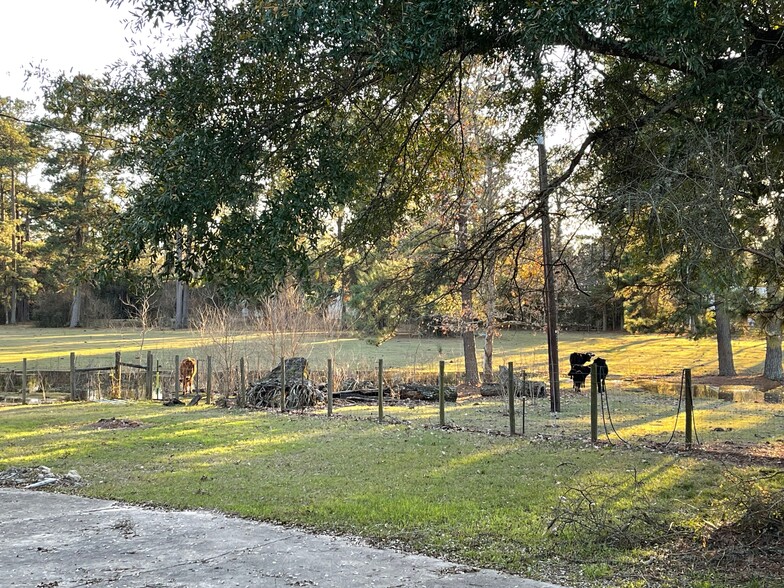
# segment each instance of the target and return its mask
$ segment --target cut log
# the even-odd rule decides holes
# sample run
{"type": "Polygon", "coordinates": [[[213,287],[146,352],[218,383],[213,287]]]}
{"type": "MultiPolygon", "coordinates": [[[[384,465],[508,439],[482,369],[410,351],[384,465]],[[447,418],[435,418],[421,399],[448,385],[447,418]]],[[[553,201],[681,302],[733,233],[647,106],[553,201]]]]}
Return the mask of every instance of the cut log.
{"type": "Polygon", "coordinates": [[[489,397],[500,396],[505,392],[502,384],[495,382],[491,383],[482,383],[480,388],[480,392],[481,396],[485,397],[489,397]]]}
{"type": "MultiPolygon", "coordinates": [[[[399,398],[420,401],[439,402],[439,388],[436,386],[431,386],[411,383],[401,385],[397,388],[399,398]]],[[[452,402],[456,402],[457,398],[457,393],[455,389],[450,387],[445,387],[445,401],[452,402]]]]}
{"type": "MultiPolygon", "coordinates": [[[[333,398],[371,400],[378,397],[378,387],[373,388],[355,389],[347,390],[343,390],[333,393],[333,398]]],[[[393,392],[391,388],[387,386],[385,386],[382,391],[384,397],[393,397],[393,392]]]]}
{"type": "MultiPolygon", "coordinates": [[[[530,398],[542,398],[547,396],[547,388],[544,382],[526,379],[524,383],[520,376],[514,375],[515,397],[526,396],[530,398]]],[[[507,366],[499,366],[499,381],[504,391],[508,390],[509,373],[507,366]]]]}

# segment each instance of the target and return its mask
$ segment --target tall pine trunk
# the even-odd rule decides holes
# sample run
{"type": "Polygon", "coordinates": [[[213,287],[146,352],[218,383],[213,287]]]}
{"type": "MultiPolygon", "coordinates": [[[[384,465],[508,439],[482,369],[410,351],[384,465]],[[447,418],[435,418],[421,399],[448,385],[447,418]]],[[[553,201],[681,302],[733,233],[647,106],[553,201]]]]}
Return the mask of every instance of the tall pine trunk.
{"type": "Polygon", "coordinates": [[[497,328],[496,323],[496,311],[497,291],[495,283],[495,255],[489,255],[487,261],[488,266],[485,271],[482,279],[485,302],[486,331],[485,336],[482,381],[486,383],[490,383],[494,382],[493,367],[494,340],[497,328]]]}
{"type": "Polygon", "coordinates": [[[782,380],[784,375],[782,371],[782,320],[778,315],[774,315],[767,323],[765,327],[766,343],[766,349],[763,376],[773,380],[782,380]]]}
{"type": "Polygon", "coordinates": [[[715,305],[716,309],[716,321],[719,375],[722,376],[736,376],[734,361],[732,343],[730,318],[727,309],[726,301],[717,297],[715,305]]]}
{"type": "Polygon", "coordinates": [[[71,308],[69,324],[69,328],[75,328],[79,326],[81,321],[81,316],[83,301],[83,288],[82,284],[78,284],[75,288],[71,308]]]}
{"type": "Polygon", "coordinates": [[[767,304],[771,314],[767,317],[767,321],[764,325],[764,330],[766,338],[766,351],[763,374],[764,377],[774,380],[780,380],[784,379],[784,373],[782,370],[782,315],[780,289],[780,284],[774,281],[767,282],[767,304]]]}
{"type": "MultiPolygon", "coordinates": [[[[460,287],[461,303],[461,330],[463,345],[465,372],[465,383],[472,386],[479,385],[479,375],[474,328],[474,317],[472,297],[473,293],[469,277],[464,273],[460,277],[461,283],[460,287]]],[[[461,254],[465,254],[468,248],[468,208],[464,193],[461,197],[460,208],[457,218],[457,247],[461,254]]]]}
{"type": "Polygon", "coordinates": [[[18,280],[18,262],[16,257],[17,219],[16,173],[12,167],[10,174],[10,219],[12,224],[11,241],[12,263],[11,261],[12,271],[12,279],[10,297],[10,324],[17,324],[18,280]]]}
{"type": "Polygon", "coordinates": [[[174,329],[183,329],[187,327],[189,323],[189,288],[187,283],[179,280],[176,283],[175,308],[175,320],[174,329]]]}

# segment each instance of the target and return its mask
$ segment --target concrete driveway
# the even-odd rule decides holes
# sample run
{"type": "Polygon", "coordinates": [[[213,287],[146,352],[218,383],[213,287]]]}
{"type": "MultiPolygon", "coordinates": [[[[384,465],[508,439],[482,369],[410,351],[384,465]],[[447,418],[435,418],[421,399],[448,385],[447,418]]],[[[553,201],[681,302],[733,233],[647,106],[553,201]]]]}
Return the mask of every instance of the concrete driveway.
{"type": "Polygon", "coordinates": [[[310,534],[297,530],[225,516],[211,512],[151,510],[112,502],[30,490],[0,489],[0,586],[34,588],[111,587],[115,588],[288,587],[312,586],[342,588],[355,587],[564,588],[487,570],[480,570],[429,557],[373,548],[352,539],[310,534]]]}

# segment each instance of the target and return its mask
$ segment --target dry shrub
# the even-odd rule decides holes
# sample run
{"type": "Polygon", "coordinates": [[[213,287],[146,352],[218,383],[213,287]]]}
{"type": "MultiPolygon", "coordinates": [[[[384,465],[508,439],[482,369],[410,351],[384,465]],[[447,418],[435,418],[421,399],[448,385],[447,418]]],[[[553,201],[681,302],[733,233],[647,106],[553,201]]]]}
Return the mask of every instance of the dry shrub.
{"type": "Polygon", "coordinates": [[[228,394],[233,391],[238,383],[236,368],[239,361],[240,353],[238,339],[243,327],[241,316],[234,310],[224,306],[206,305],[199,308],[196,319],[196,327],[203,342],[210,345],[215,355],[217,372],[215,376],[218,387],[218,392],[228,394]]]}
{"type": "MultiPolygon", "coordinates": [[[[712,530],[703,541],[709,548],[723,551],[752,550],[769,551],[777,553],[784,553],[784,490],[772,491],[762,487],[750,480],[742,480],[737,484],[733,497],[733,510],[737,511],[737,516],[731,518],[722,524],[709,526],[712,530]]],[[[784,472],[777,472],[772,475],[784,475],[784,472]]]]}
{"type": "Polygon", "coordinates": [[[549,531],[578,544],[587,545],[601,545],[627,549],[659,544],[683,535],[686,531],[668,522],[666,511],[658,505],[635,480],[627,484],[611,485],[602,481],[569,488],[561,497],[560,503],[553,509],[553,517],[548,527],[549,531]]]}
{"type": "Polygon", "coordinates": [[[263,343],[274,363],[282,357],[293,357],[302,354],[303,344],[314,331],[324,331],[324,319],[311,308],[307,300],[299,288],[291,284],[284,284],[274,293],[263,300],[259,305],[259,312],[255,315],[257,329],[266,333],[263,343]]]}

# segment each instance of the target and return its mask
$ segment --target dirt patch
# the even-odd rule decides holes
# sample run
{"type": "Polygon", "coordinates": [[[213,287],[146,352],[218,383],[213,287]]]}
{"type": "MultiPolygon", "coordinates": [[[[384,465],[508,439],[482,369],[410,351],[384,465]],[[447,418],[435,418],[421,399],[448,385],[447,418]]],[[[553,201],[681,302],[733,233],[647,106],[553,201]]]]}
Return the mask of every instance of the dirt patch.
{"type": "Polygon", "coordinates": [[[125,419],[118,419],[114,416],[109,418],[103,418],[90,425],[89,428],[104,429],[136,428],[141,426],[143,422],[125,419]]]}
{"type": "Polygon", "coordinates": [[[774,440],[776,441],[755,444],[749,443],[738,443],[729,441],[707,444],[699,447],[696,451],[710,457],[741,465],[752,465],[762,467],[770,467],[784,469],[784,440],[774,440]]]}
{"type": "Polygon", "coordinates": [[[784,439],[778,439],[771,442],[757,443],[747,443],[728,441],[723,441],[699,445],[689,450],[685,450],[679,447],[669,447],[666,443],[650,442],[644,443],[648,447],[662,452],[688,454],[698,458],[711,459],[736,465],[753,466],[765,468],[772,468],[784,471],[784,439]]]}

